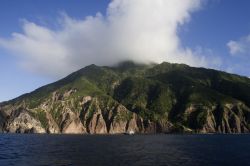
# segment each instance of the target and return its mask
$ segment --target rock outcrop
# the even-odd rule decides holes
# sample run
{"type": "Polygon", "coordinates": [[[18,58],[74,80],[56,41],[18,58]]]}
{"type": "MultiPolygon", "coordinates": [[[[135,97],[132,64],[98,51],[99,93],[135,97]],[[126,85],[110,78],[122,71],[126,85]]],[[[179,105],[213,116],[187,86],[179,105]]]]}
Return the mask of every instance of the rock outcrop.
{"type": "Polygon", "coordinates": [[[19,97],[8,102],[0,103],[0,132],[21,133],[80,134],[117,134],[133,132],[138,133],[239,133],[250,133],[250,79],[243,77],[218,71],[199,68],[193,68],[186,65],[165,63],[148,65],[136,64],[130,62],[126,62],[115,67],[102,67],[91,65],[71,74],[65,78],[49,85],[40,88],[31,93],[19,97]]]}
{"type": "Polygon", "coordinates": [[[248,133],[250,132],[249,127],[249,117],[250,109],[242,103],[238,102],[233,104],[229,103],[222,105],[218,105],[210,107],[212,108],[201,106],[193,106],[193,105],[186,109],[186,115],[188,118],[188,122],[193,129],[200,133],[248,133]]]}
{"type": "Polygon", "coordinates": [[[21,109],[15,110],[13,111],[8,118],[9,119],[5,122],[4,131],[12,133],[45,133],[45,129],[42,127],[41,123],[29,114],[28,111],[25,110],[20,108],[21,109]]]}

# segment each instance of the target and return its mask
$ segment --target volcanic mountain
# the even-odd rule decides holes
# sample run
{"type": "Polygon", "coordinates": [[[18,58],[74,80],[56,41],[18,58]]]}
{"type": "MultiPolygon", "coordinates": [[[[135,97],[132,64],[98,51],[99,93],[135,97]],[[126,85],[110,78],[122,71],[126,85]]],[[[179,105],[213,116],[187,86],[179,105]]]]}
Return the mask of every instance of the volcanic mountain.
{"type": "Polygon", "coordinates": [[[42,87],[34,91],[7,102],[0,103],[0,131],[4,132],[19,133],[60,133],[95,134],[113,134],[128,133],[132,131],[136,133],[248,133],[250,130],[250,80],[249,78],[210,69],[200,68],[195,68],[182,64],[173,64],[167,63],[143,65],[130,62],[124,62],[112,67],[91,65],[73,73],[63,79],[51,84],[42,87]]]}

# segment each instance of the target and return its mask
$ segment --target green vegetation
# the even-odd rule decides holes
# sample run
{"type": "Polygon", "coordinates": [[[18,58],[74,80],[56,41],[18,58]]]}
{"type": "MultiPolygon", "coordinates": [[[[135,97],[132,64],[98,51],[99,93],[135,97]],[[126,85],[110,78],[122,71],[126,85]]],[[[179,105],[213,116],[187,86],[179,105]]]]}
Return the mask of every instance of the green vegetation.
{"type": "Polygon", "coordinates": [[[129,121],[131,120],[133,115],[132,112],[127,112],[123,111],[121,112],[116,116],[115,121],[119,122],[120,121],[124,122],[129,121]]]}
{"type": "MultiPolygon", "coordinates": [[[[83,109],[81,103],[84,96],[91,96],[94,100],[88,105],[88,109],[87,121],[92,118],[96,110],[100,108],[105,117],[109,117],[109,111],[113,111],[120,104],[124,105],[130,112],[125,112],[117,115],[116,120],[128,120],[132,118],[132,111],[144,119],[154,122],[163,122],[170,121],[179,128],[190,127],[194,129],[200,129],[206,123],[206,119],[208,115],[208,110],[212,110],[219,123],[221,121],[223,112],[223,105],[230,103],[234,103],[241,102],[250,108],[250,79],[236,75],[209,69],[199,68],[193,68],[183,64],[173,64],[167,63],[146,65],[129,62],[125,62],[113,67],[100,67],[93,65],[88,66],[78,71],[73,73],[65,78],[49,85],[40,88],[33,92],[10,101],[4,104],[21,105],[24,103],[27,108],[36,110],[35,117],[39,119],[43,126],[47,127],[45,112],[38,109],[43,103],[47,102],[49,106],[49,110],[54,119],[58,122],[60,121],[60,114],[64,107],[68,107],[74,111],[80,113],[83,109]],[[194,107],[192,111],[187,113],[187,109],[192,106],[194,107]]],[[[246,111],[243,113],[247,116],[249,121],[250,113],[246,111]]]]}
{"type": "Polygon", "coordinates": [[[30,112],[31,116],[32,116],[38,120],[39,120],[43,128],[47,129],[48,125],[48,121],[46,117],[46,112],[45,114],[44,110],[38,109],[36,109],[35,112],[30,112]]]}

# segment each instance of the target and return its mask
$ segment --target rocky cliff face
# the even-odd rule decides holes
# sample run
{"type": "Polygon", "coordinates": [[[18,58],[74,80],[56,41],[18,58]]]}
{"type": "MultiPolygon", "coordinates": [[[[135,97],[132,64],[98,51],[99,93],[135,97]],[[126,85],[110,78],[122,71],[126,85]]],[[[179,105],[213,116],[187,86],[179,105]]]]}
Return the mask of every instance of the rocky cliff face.
{"type": "Polygon", "coordinates": [[[102,110],[103,106],[101,106],[102,103],[97,98],[93,98],[89,96],[85,96],[79,104],[80,110],[75,110],[67,105],[64,105],[64,101],[60,101],[52,96],[51,101],[47,101],[37,108],[33,109],[26,110],[23,106],[13,107],[11,111],[8,109],[2,108],[1,111],[3,117],[5,117],[1,119],[2,124],[1,127],[3,132],[20,133],[44,133],[57,134],[61,133],[68,134],[113,134],[128,133],[129,131],[140,132],[144,131],[143,124],[143,120],[139,116],[134,113],[130,112],[127,108],[120,104],[116,103],[110,107],[105,108],[102,110]],[[54,110],[61,112],[56,115],[57,112],[52,112],[50,108],[45,106],[45,104],[52,101],[57,103],[61,110],[54,110]]]}
{"type": "Polygon", "coordinates": [[[185,112],[188,116],[188,122],[191,127],[198,130],[201,133],[216,133],[214,132],[223,133],[247,133],[250,131],[249,128],[249,117],[250,109],[244,105],[245,104],[238,102],[240,103],[236,103],[232,104],[230,103],[223,105],[218,105],[211,108],[209,108],[202,106],[190,106],[185,112]]]}
{"type": "Polygon", "coordinates": [[[185,65],[169,64],[165,63],[158,65],[138,65],[126,63],[113,68],[109,67],[100,67],[92,65],[70,75],[64,79],[39,89],[29,94],[24,95],[16,99],[0,104],[0,132],[21,133],[44,133],[57,134],[61,133],[70,134],[114,134],[127,133],[131,131],[138,133],[170,133],[174,132],[203,133],[250,133],[250,80],[244,77],[233,75],[212,70],[192,68],[185,65]]]}

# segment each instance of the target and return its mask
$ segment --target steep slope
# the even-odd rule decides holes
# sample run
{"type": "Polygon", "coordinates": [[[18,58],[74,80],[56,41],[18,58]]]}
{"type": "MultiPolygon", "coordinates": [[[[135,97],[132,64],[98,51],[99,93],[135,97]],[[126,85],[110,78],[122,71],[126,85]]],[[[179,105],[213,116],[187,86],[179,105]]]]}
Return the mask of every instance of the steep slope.
{"type": "Polygon", "coordinates": [[[218,132],[221,133],[245,133],[250,131],[250,79],[236,75],[209,69],[199,68],[194,68],[181,64],[173,64],[167,63],[146,65],[129,62],[124,62],[114,67],[101,67],[93,65],[88,66],[70,75],[63,79],[7,102],[0,103],[0,131],[5,132],[36,133],[75,133],[106,134],[125,133],[132,130],[138,133],[160,133],[177,132],[210,133],[218,132]]]}

